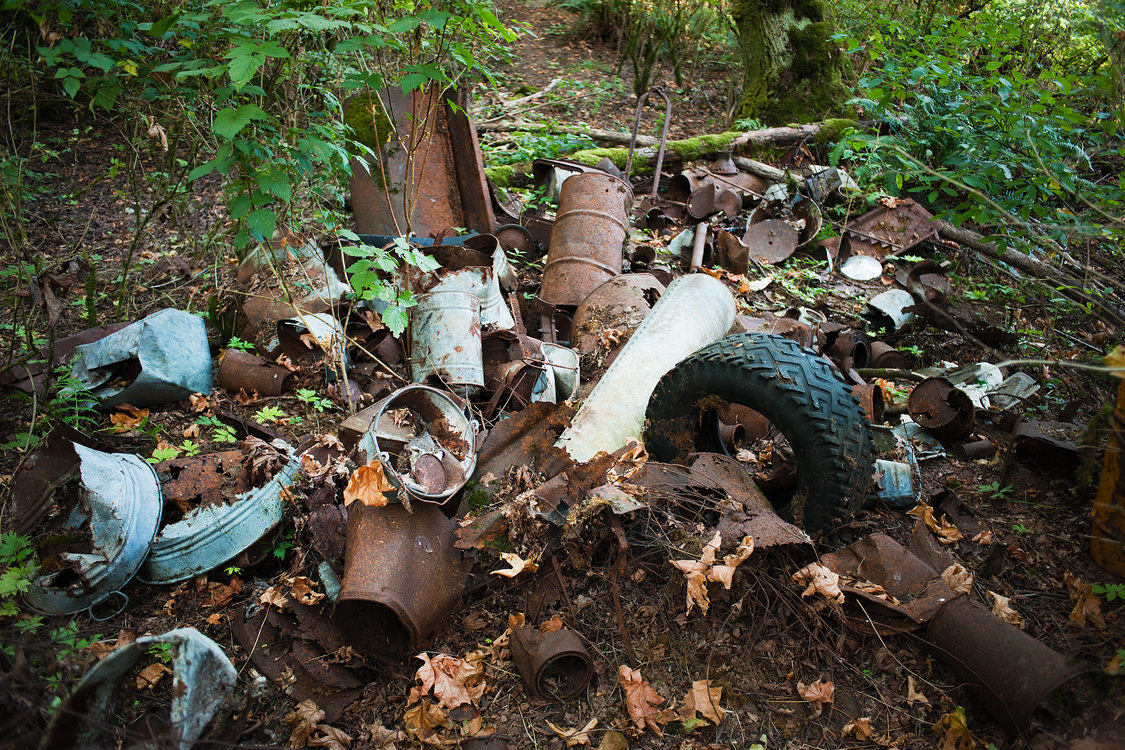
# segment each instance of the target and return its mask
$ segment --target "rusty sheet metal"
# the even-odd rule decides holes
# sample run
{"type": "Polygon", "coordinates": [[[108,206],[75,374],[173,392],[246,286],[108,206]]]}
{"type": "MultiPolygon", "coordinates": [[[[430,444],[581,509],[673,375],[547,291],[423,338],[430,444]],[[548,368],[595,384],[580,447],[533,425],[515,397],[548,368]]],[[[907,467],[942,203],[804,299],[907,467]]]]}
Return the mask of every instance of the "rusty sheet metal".
{"type": "Polygon", "coordinates": [[[49,614],[69,614],[92,608],[120,591],[137,573],[160,524],[162,508],[159,481],[152,466],[136,455],[103,453],[78,444],[72,444],[79,462],[78,471],[82,490],[78,505],[70,516],[81,523],[71,529],[69,520],[66,529],[74,532],[88,528],[91,539],[90,552],[59,552],[53,561],[44,557],[42,566],[32,578],[24,597],[30,608],[49,614]]]}
{"type": "Polygon", "coordinates": [[[38,352],[42,362],[30,362],[25,365],[16,365],[0,374],[0,385],[7,385],[28,393],[36,392],[45,393],[46,389],[45,374],[62,364],[68,363],[75,351],[77,346],[92,343],[126,327],[130,323],[122,322],[89,329],[55,341],[54,346],[50,351],[45,347],[38,352]],[[45,362],[50,357],[50,363],[45,362]]]}
{"type": "Polygon", "coordinates": [[[87,672],[74,690],[56,710],[40,746],[45,750],[68,750],[79,747],[120,747],[127,736],[123,729],[109,723],[116,714],[118,694],[124,677],[136,664],[149,660],[155,649],[171,649],[172,686],[168,720],[168,736],[153,746],[190,750],[235,687],[237,674],[230,660],[215,642],[190,627],[177,629],[158,635],[138,638],[133,642],[110,652],[87,672]]]}
{"type": "Polygon", "coordinates": [[[852,391],[853,395],[862,407],[869,422],[875,425],[882,424],[885,418],[885,401],[881,388],[876,384],[867,384],[863,385],[852,385],[852,391]]]}
{"type": "Polygon", "coordinates": [[[736,275],[743,275],[748,272],[750,259],[750,248],[731,233],[723,230],[717,230],[714,245],[718,255],[718,260],[724,269],[736,275]]]}
{"type": "Polygon", "coordinates": [[[248,393],[255,391],[262,396],[280,396],[284,388],[286,382],[293,372],[287,368],[270,362],[260,357],[235,349],[227,349],[222,358],[216,379],[218,385],[234,393],[244,388],[248,393]]]}
{"type": "Polygon", "coordinates": [[[1083,666],[1071,663],[1059,653],[1017,628],[1001,620],[980,604],[961,597],[944,606],[931,621],[925,635],[935,652],[967,689],[1011,735],[1028,732],[1032,715],[1059,686],[1090,670],[1083,666]]]}
{"type": "Polygon", "coordinates": [[[232,634],[258,669],[276,683],[297,701],[312,700],[325,712],[325,722],[332,722],[339,718],[350,704],[361,695],[364,684],[345,664],[336,663],[330,658],[349,645],[332,620],[322,612],[320,607],[304,605],[285,595],[284,611],[272,606],[262,606],[250,616],[245,608],[237,607],[231,621],[232,634]]]}
{"type": "Polygon", "coordinates": [[[593,663],[582,639],[573,631],[565,628],[545,633],[531,627],[523,626],[514,629],[511,634],[510,643],[512,658],[527,689],[540,699],[562,702],[575,698],[584,692],[593,675],[593,663]]]}
{"type": "MultiPolygon", "coordinates": [[[[453,227],[463,227],[480,232],[491,232],[495,227],[493,208],[484,173],[479,143],[469,112],[467,89],[440,91],[436,88],[404,94],[398,86],[382,89],[376,97],[383,110],[371,118],[375,126],[380,124],[393,132],[376,134],[378,140],[387,144],[382,149],[382,164],[367,165],[360,159],[353,159],[350,187],[357,232],[364,234],[402,235],[408,225],[416,234],[434,236],[453,227]],[[420,132],[414,126],[424,122],[420,132]],[[409,207],[410,221],[406,220],[409,207]]],[[[348,105],[363,107],[365,102],[353,100],[348,105]]]]}
{"type": "Polygon", "coordinates": [[[1120,576],[1125,576],[1125,475],[1122,471],[1122,464],[1125,457],[1125,379],[1118,386],[1116,402],[1109,427],[1101,474],[1092,510],[1093,518],[1090,541],[1090,553],[1095,563],[1104,569],[1120,576]]]}
{"type": "Polygon", "coordinates": [[[476,293],[460,290],[430,292],[416,296],[417,303],[410,313],[410,328],[412,347],[410,361],[412,378],[415,383],[436,382],[471,395],[479,391],[484,385],[483,359],[481,344],[480,298],[476,293]]]}
{"type": "Polygon", "coordinates": [[[530,231],[526,228],[518,224],[507,224],[499,227],[495,230],[495,235],[501,247],[505,253],[520,259],[529,260],[533,258],[535,253],[535,240],[530,231]]]}
{"type": "Polygon", "coordinates": [[[79,476],[80,461],[73,444],[86,443],[90,439],[64,423],[53,429],[44,442],[35,448],[30,459],[22,464],[12,477],[10,511],[16,533],[25,534],[41,520],[51,507],[55,491],[79,476]]]}
{"type": "Polygon", "coordinates": [[[347,642],[369,653],[397,657],[408,649],[421,647],[428,636],[442,626],[460,599],[470,564],[454,546],[454,527],[437,506],[426,504],[415,505],[411,511],[398,504],[376,507],[354,502],[348,512],[347,543],[345,570],[333,618],[347,642]]]}
{"type": "Polygon", "coordinates": [[[798,246],[799,231],[783,220],[772,219],[751,224],[743,235],[742,242],[749,247],[749,256],[759,263],[772,265],[782,262],[792,255],[798,246]]]}
{"type": "Polygon", "coordinates": [[[969,397],[944,378],[931,377],[921,382],[912,390],[907,403],[908,412],[913,420],[942,441],[955,441],[970,434],[975,416],[975,409],[969,397]]]}
{"type": "Polygon", "coordinates": [[[211,359],[204,321],[195,315],[168,307],[92,343],[77,346],[70,373],[106,407],[127,403],[142,407],[186,399],[194,393],[210,394],[212,384],[211,359]]]}
{"type": "Polygon", "coordinates": [[[511,466],[529,466],[545,471],[545,464],[565,465],[565,453],[554,447],[554,443],[573,417],[575,410],[566,404],[534,403],[494,424],[483,442],[477,456],[477,467],[472,477],[476,480],[491,472],[496,477],[502,477],[511,466]]]}
{"type": "Polygon", "coordinates": [[[565,525],[574,510],[583,506],[592,489],[605,484],[607,471],[613,467],[625,452],[623,448],[612,454],[601,454],[584,463],[570,461],[568,466],[558,471],[545,471],[551,478],[534,489],[528,497],[528,511],[530,515],[560,526],[565,525]]]}
{"type": "Polygon", "coordinates": [[[191,457],[182,457],[162,462],[155,467],[161,479],[161,488],[165,502],[177,504],[185,514],[191,506],[203,506],[224,503],[235,494],[247,491],[249,476],[243,469],[245,455],[240,451],[235,450],[191,457]]]}
{"type": "Polygon", "coordinates": [[[870,360],[870,346],[867,338],[862,332],[848,329],[837,333],[826,353],[841,372],[846,373],[852,369],[862,369],[867,367],[870,360]]]}
{"type": "MultiPolygon", "coordinates": [[[[663,292],[665,288],[653,275],[645,273],[632,273],[622,275],[609,280],[594,289],[579,305],[574,314],[571,336],[572,347],[582,355],[592,354],[602,341],[602,334],[609,328],[625,332],[632,331],[643,321],[663,292]]],[[[625,345],[623,340],[618,346],[625,345]]]]}
{"type": "Polygon", "coordinates": [[[846,595],[845,607],[851,626],[862,632],[889,635],[917,630],[929,622],[942,607],[957,596],[944,582],[938,573],[908,550],[885,534],[878,533],[867,536],[838,552],[821,556],[821,563],[847,579],[841,581],[841,589],[846,595]],[[883,596],[862,583],[874,583],[886,592],[883,596]]]}
{"type": "Polygon", "coordinates": [[[1047,468],[1062,475],[1072,475],[1079,465],[1078,443],[1085,433],[1085,426],[1069,423],[1033,420],[1018,423],[1014,435],[1014,454],[1019,460],[1033,463],[1040,467],[1047,468]]]}
{"type": "Polygon", "coordinates": [[[931,214],[911,199],[897,200],[894,208],[884,204],[849,222],[844,231],[844,243],[851,253],[880,258],[907,250],[927,240],[937,239],[937,229],[931,214]]]}
{"type": "Polygon", "coordinates": [[[626,183],[608,174],[592,172],[571,177],[563,185],[544,272],[540,298],[546,302],[557,305],[578,305],[591,292],[606,280],[620,274],[622,269],[622,248],[628,229],[627,209],[632,205],[632,191],[626,183]]]}

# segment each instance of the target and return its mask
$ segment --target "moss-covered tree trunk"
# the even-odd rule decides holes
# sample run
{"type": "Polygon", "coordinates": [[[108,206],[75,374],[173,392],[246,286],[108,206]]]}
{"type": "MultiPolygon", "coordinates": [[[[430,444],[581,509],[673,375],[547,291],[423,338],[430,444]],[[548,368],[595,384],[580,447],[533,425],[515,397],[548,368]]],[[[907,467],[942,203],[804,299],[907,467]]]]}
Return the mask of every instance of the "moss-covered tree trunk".
{"type": "Polygon", "coordinates": [[[834,33],[833,25],[825,19],[823,0],[731,0],[731,14],[737,28],[744,69],[743,92],[736,118],[756,118],[767,126],[794,122],[810,122],[839,114],[848,94],[842,83],[842,55],[828,38],[834,33]]]}

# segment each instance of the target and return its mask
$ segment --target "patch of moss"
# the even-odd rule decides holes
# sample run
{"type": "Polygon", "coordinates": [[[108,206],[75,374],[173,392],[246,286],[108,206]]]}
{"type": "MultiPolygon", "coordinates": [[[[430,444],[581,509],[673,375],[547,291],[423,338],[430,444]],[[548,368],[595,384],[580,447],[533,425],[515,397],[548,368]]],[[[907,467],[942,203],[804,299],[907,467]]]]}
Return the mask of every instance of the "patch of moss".
{"type": "Polygon", "coordinates": [[[709,134],[681,140],[671,141],[667,144],[667,148],[680,156],[685,162],[697,160],[706,156],[728,149],[734,138],[740,135],[740,131],[729,131],[718,134],[709,134]]]}
{"type": "Polygon", "coordinates": [[[516,171],[514,165],[503,165],[499,166],[487,167],[484,171],[487,178],[497,187],[502,189],[506,189],[510,187],[516,171]]]}
{"type": "Polygon", "coordinates": [[[377,151],[390,140],[393,128],[381,101],[377,95],[371,92],[355,96],[345,104],[343,122],[352,129],[352,137],[357,141],[377,151]]]}
{"type": "Polygon", "coordinates": [[[831,75],[832,61],[835,51],[835,45],[828,39],[834,32],[832,24],[827,22],[808,23],[804,28],[790,27],[789,37],[793,52],[793,59],[790,69],[797,78],[816,78],[826,74],[831,75]]]}
{"type": "MultiPolygon", "coordinates": [[[[566,158],[588,166],[595,166],[604,158],[609,158],[618,169],[624,170],[628,157],[628,150],[624,148],[594,148],[575,152],[566,158]]],[[[653,167],[644,160],[633,159],[632,176],[653,172],[653,167]]]]}
{"type": "Polygon", "coordinates": [[[839,141],[846,129],[853,128],[858,128],[858,121],[847,118],[828,118],[823,121],[821,129],[814,135],[813,141],[820,144],[824,144],[833,143],[839,141]]]}

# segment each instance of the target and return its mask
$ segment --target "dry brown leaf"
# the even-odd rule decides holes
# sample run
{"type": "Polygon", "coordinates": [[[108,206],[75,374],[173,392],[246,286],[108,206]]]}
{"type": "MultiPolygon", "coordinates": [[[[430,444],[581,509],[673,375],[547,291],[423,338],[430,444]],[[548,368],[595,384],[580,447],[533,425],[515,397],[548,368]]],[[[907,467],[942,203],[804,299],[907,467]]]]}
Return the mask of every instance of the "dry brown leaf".
{"type": "Polygon", "coordinates": [[[643,678],[639,670],[634,670],[625,665],[621,665],[618,671],[619,681],[625,693],[626,709],[634,725],[631,734],[640,735],[647,727],[659,736],[663,736],[662,728],[657,722],[657,717],[661,712],[655,707],[665,701],[643,678]]]}
{"type": "Polygon", "coordinates": [[[847,722],[842,730],[842,734],[846,735],[854,733],[857,740],[864,741],[871,739],[873,735],[870,717],[864,717],[847,722]]]}
{"type": "Polygon", "coordinates": [[[464,704],[477,704],[485,691],[485,678],[479,657],[475,659],[462,659],[446,654],[440,654],[431,658],[423,652],[416,657],[424,663],[416,672],[416,676],[423,685],[412,687],[408,701],[409,706],[432,692],[440,707],[451,709],[464,704]]]}
{"type": "Polygon", "coordinates": [[[548,720],[546,722],[551,729],[562,739],[565,741],[566,747],[579,747],[590,746],[591,742],[589,732],[597,726],[598,722],[596,718],[590,720],[585,726],[580,729],[570,729],[559,726],[548,720]]]}
{"type": "Polygon", "coordinates": [[[306,577],[302,576],[295,576],[285,581],[289,586],[289,593],[295,600],[304,605],[315,605],[325,598],[325,594],[313,590],[314,583],[306,577]]]}
{"type": "Polygon", "coordinates": [[[970,593],[974,579],[973,575],[959,563],[954,563],[944,570],[941,574],[942,579],[951,590],[956,593],[970,593]]]}
{"type": "Polygon", "coordinates": [[[499,569],[491,571],[491,574],[512,578],[525,571],[531,573],[536,572],[538,568],[536,563],[530,558],[526,560],[514,553],[502,553],[501,558],[510,568],[499,569]]]}
{"type": "Polygon", "coordinates": [[[364,310],[363,313],[364,320],[372,332],[376,332],[385,328],[378,313],[373,310],[364,310]]]}
{"type": "Polygon", "coordinates": [[[284,610],[286,606],[286,598],[277,587],[271,586],[259,597],[259,603],[265,605],[271,605],[276,607],[280,610],[284,610]]]}
{"type": "Polygon", "coordinates": [[[953,523],[949,522],[943,514],[940,521],[934,519],[933,508],[924,502],[920,503],[908,512],[907,515],[918,517],[935,533],[942,544],[950,544],[963,538],[962,534],[953,523]]]}
{"type": "Polygon", "coordinates": [[[424,698],[416,705],[406,710],[402,719],[404,728],[410,739],[427,744],[440,746],[444,744],[445,738],[440,734],[440,729],[452,729],[453,725],[445,711],[424,698]]]}
{"type": "Polygon", "coordinates": [[[722,691],[721,687],[711,688],[711,680],[696,680],[683,699],[683,705],[679,711],[679,720],[684,721],[692,718],[697,714],[715,724],[720,724],[725,711],[720,705],[722,691]]]}
{"type": "Polygon", "coordinates": [[[374,459],[364,466],[359,467],[352,473],[344,493],[344,501],[345,507],[357,500],[368,506],[380,507],[388,505],[388,499],[385,493],[395,494],[396,490],[386,477],[382,465],[378,459],[374,459]]]}
{"type": "Polygon", "coordinates": [[[252,388],[249,394],[245,388],[240,388],[238,393],[233,396],[234,401],[239,404],[245,406],[253,404],[261,399],[257,390],[252,388]]]}
{"type": "Polygon", "coordinates": [[[564,623],[559,615],[555,615],[542,623],[538,628],[539,632],[544,634],[554,632],[560,630],[564,627],[564,623]]]}
{"type": "Polygon", "coordinates": [[[200,434],[200,425],[196,423],[192,423],[182,430],[182,437],[189,439],[199,438],[200,434]]]}
{"type": "Polygon", "coordinates": [[[814,715],[819,716],[824,705],[830,703],[834,703],[834,686],[833,682],[819,679],[808,686],[799,681],[797,685],[797,692],[806,701],[813,705],[814,715]]]}
{"type": "Polygon", "coordinates": [[[963,707],[957,707],[954,711],[943,715],[935,725],[935,731],[942,735],[940,750],[969,750],[976,745],[968,729],[963,707]]]}
{"type": "Polygon", "coordinates": [[[142,409],[127,403],[123,403],[116,407],[118,411],[114,413],[110,416],[110,421],[113,427],[114,432],[123,432],[137,428],[150,414],[150,410],[146,408],[142,409]]]}
{"type": "Polygon", "coordinates": [[[1076,603],[1069,616],[1070,620],[1080,625],[1084,625],[1088,622],[1101,629],[1105,629],[1106,625],[1101,610],[1100,600],[1093,591],[1091,585],[1081,581],[1069,571],[1065,571],[1064,578],[1069,597],[1076,603]]]}
{"type": "Polygon", "coordinates": [[[158,145],[164,153],[168,151],[167,135],[163,126],[156,122],[155,118],[150,116],[147,119],[148,126],[147,133],[148,138],[153,141],[154,145],[158,145]]]}
{"type": "Polygon", "coordinates": [[[391,730],[379,723],[368,726],[368,730],[371,736],[370,740],[375,750],[398,750],[396,742],[406,742],[408,739],[406,733],[399,729],[391,730]]]}
{"type": "Polygon", "coordinates": [[[313,735],[307,739],[306,747],[322,747],[331,750],[346,750],[350,745],[352,741],[352,737],[337,728],[324,724],[318,724],[313,735]]]}
{"type": "Polygon", "coordinates": [[[302,748],[307,746],[307,740],[316,730],[318,725],[325,717],[324,711],[319,708],[315,702],[309,698],[297,704],[294,711],[284,717],[284,723],[295,725],[287,744],[288,748],[302,748]]]}
{"type": "Polygon", "coordinates": [[[220,613],[211,613],[206,619],[207,624],[215,626],[220,625],[225,617],[220,613]]]}
{"type": "Polygon", "coordinates": [[[1118,344],[1112,351],[1103,358],[1103,362],[1106,367],[1111,369],[1109,374],[1115,377],[1125,379],[1125,345],[1118,344]]]}
{"type": "Polygon", "coordinates": [[[792,575],[793,580],[800,585],[806,585],[806,589],[802,593],[802,597],[807,597],[818,593],[830,600],[840,604],[844,603],[844,595],[839,586],[839,575],[825,566],[818,563],[811,563],[792,575]]]}
{"type": "Polygon", "coordinates": [[[141,670],[136,679],[135,684],[137,690],[147,689],[151,689],[157,685],[165,675],[172,674],[172,670],[163,663],[158,662],[150,665],[141,670]]]}
{"type": "Polygon", "coordinates": [[[919,703],[929,705],[929,700],[921,691],[917,689],[914,677],[908,676],[906,700],[912,705],[919,703]]]}
{"type": "Polygon", "coordinates": [[[200,393],[195,393],[188,397],[193,412],[202,412],[207,411],[213,408],[210,398],[200,393]]]}
{"type": "Polygon", "coordinates": [[[1024,628],[1024,621],[1017,611],[1010,604],[1011,598],[989,591],[988,593],[993,600],[992,613],[1007,623],[1014,625],[1022,629],[1024,628]]]}
{"type": "Polygon", "coordinates": [[[722,542],[721,534],[717,531],[712,539],[703,548],[700,560],[670,560],[671,564],[684,573],[687,585],[686,594],[686,610],[689,614],[694,606],[698,606],[705,615],[709,609],[709,596],[707,590],[707,581],[713,581],[719,583],[730,590],[735,569],[750,556],[754,547],[753,539],[749,536],[744,537],[735,553],[726,555],[721,565],[715,565],[716,556],[722,542]]]}
{"type": "Polygon", "coordinates": [[[994,539],[994,533],[990,530],[983,530],[972,538],[973,542],[979,545],[989,545],[993,543],[994,539]]]}

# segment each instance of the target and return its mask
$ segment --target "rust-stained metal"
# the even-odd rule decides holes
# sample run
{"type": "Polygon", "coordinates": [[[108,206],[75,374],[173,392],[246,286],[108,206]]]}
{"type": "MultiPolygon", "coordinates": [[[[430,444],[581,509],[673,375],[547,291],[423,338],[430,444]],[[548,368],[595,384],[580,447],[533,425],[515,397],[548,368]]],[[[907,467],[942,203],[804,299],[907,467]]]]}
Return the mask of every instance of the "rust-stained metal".
{"type": "Polygon", "coordinates": [[[840,551],[822,556],[820,562],[845,578],[841,583],[841,589],[845,594],[845,610],[849,616],[849,625],[862,632],[889,635],[917,630],[929,622],[940,609],[957,596],[945,583],[935,570],[885,534],[877,533],[863,538],[840,551]],[[853,585],[866,580],[882,587],[894,600],[868,588],[853,585]]]}
{"type": "Polygon", "coordinates": [[[963,597],[946,604],[931,620],[925,636],[939,658],[948,666],[967,689],[1011,735],[1028,732],[1032,715],[1056,689],[1089,669],[1070,662],[1056,651],[992,614],[987,608],[963,597]]]}
{"type": "Polygon", "coordinates": [[[593,663],[581,638],[573,631],[565,628],[544,633],[532,627],[522,626],[512,630],[510,643],[512,658],[526,687],[537,697],[543,700],[565,701],[577,697],[585,690],[593,675],[593,663]]]}
{"type": "Polygon", "coordinates": [[[236,608],[231,619],[231,631],[252,662],[262,673],[281,686],[297,701],[312,700],[325,712],[324,721],[333,723],[362,692],[363,683],[348,667],[330,658],[350,645],[333,621],[316,606],[303,605],[286,594],[282,611],[267,604],[249,616],[243,607],[236,608]]]}
{"type": "Polygon", "coordinates": [[[913,420],[942,441],[955,441],[969,434],[974,423],[975,409],[970,398],[944,378],[930,377],[915,386],[908,399],[907,408],[913,420]]]}
{"type": "Polygon", "coordinates": [[[505,253],[527,260],[534,257],[536,246],[535,240],[528,229],[518,224],[506,224],[496,228],[495,235],[505,253]]]}
{"type": "Polygon", "coordinates": [[[197,456],[175,458],[157,465],[157,472],[161,479],[161,489],[165,503],[177,505],[184,514],[192,507],[199,505],[204,506],[226,502],[236,494],[249,490],[249,474],[243,471],[244,453],[235,450],[197,456]]]}
{"type": "Polygon", "coordinates": [[[463,227],[481,232],[491,232],[496,226],[476,132],[469,113],[467,89],[439,91],[436,87],[406,94],[397,86],[385,88],[364,102],[353,99],[348,105],[362,107],[368,102],[378,111],[370,115],[376,139],[381,145],[381,161],[369,165],[359,158],[353,159],[350,186],[356,226],[360,234],[404,235],[408,225],[415,234],[434,236],[453,227],[463,227]]]}
{"type": "Polygon", "coordinates": [[[795,318],[783,317],[776,319],[768,330],[772,333],[795,341],[804,347],[816,351],[820,349],[821,336],[816,328],[795,318]]]}
{"type": "Polygon", "coordinates": [[[870,354],[869,363],[870,367],[884,369],[908,369],[911,365],[909,357],[889,344],[881,341],[870,342],[870,354]]]}
{"type": "Polygon", "coordinates": [[[896,280],[900,281],[907,290],[919,300],[933,304],[943,303],[949,295],[951,288],[947,270],[932,260],[923,260],[910,268],[908,272],[904,269],[896,274],[896,280]]]}
{"type": "Polygon", "coordinates": [[[1122,471],[1122,464],[1125,457],[1125,379],[1119,383],[1113,417],[1109,422],[1109,429],[1099,484],[1092,509],[1093,518],[1090,541],[1090,553],[1095,563],[1110,572],[1125,577],[1125,475],[1122,471]]]}
{"type": "Polygon", "coordinates": [[[565,453],[554,446],[555,441],[569,423],[574,414],[574,408],[563,404],[534,403],[500,421],[492,428],[479,450],[474,478],[478,479],[489,473],[499,477],[504,475],[511,466],[525,465],[545,470],[545,464],[565,465],[565,453]]]}
{"type": "Polygon", "coordinates": [[[70,361],[77,346],[95,342],[127,326],[129,322],[121,322],[93,328],[57,340],[49,353],[45,347],[39,353],[41,361],[28,362],[24,365],[16,365],[0,373],[0,385],[8,385],[28,393],[36,392],[45,393],[47,388],[45,375],[55,367],[70,361]],[[46,361],[50,353],[50,362],[46,361]]]}
{"type": "Polygon", "coordinates": [[[672,107],[671,99],[661,86],[655,86],[646,91],[638,100],[624,175],[626,181],[630,179],[632,162],[644,104],[653,94],[657,94],[664,99],[666,105],[652,188],[649,198],[655,202],[664,159],[668,133],[671,121],[672,107]]]}
{"type": "Polygon", "coordinates": [[[990,440],[984,439],[973,441],[953,443],[952,448],[953,455],[960,460],[977,460],[990,458],[996,454],[996,447],[990,440]]]}
{"type": "Polygon", "coordinates": [[[626,183],[608,174],[593,172],[572,177],[564,183],[554,226],[540,294],[541,300],[556,305],[577,305],[601,283],[622,273],[622,246],[628,230],[627,207],[632,204],[632,191],[626,183]]]}
{"type": "Polygon", "coordinates": [[[882,424],[885,418],[885,401],[881,388],[876,384],[867,384],[863,385],[852,385],[852,391],[853,395],[863,408],[869,422],[876,425],[882,424]]]}
{"type": "Polygon", "coordinates": [[[800,196],[793,200],[774,200],[760,203],[749,216],[747,224],[752,225],[771,220],[782,220],[791,223],[798,231],[798,246],[804,245],[814,240],[819,233],[822,223],[822,214],[818,205],[809,198],[800,196]]]}
{"type": "Polygon", "coordinates": [[[1015,430],[1013,441],[1014,454],[1019,460],[1032,463],[1064,476],[1071,476],[1078,467],[1080,460],[1078,444],[1085,432],[1085,426],[1069,423],[1030,420],[1018,423],[1015,430]]]}
{"type": "Polygon", "coordinates": [[[751,224],[743,235],[742,242],[749,247],[749,255],[759,263],[772,265],[783,261],[792,255],[798,246],[799,232],[787,222],[780,220],[767,220],[757,223],[751,224]]]}
{"type": "Polygon", "coordinates": [[[666,288],[649,273],[634,273],[621,275],[603,283],[589,294],[575,310],[571,334],[571,344],[582,355],[589,355],[598,348],[603,332],[609,328],[621,331],[631,331],[642,322],[666,288]]]}
{"type": "Polygon", "coordinates": [[[743,275],[748,272],[750,259],[750,248],[729,232],[718,230],[715,237],[715,248],[717,252],[719,263],[728,271],[737,275],[743,275]]]}
{"type": "Polygon", "coordinates": [[[483,363],[481,345],[480,299],[478,295],[470,291],[450,290],[430,292],[416,296],[417,304],[410,314],[412,349],[410,360],[412,378],[417,384],[433,380],[470,395],[478,391],[484,384],[483,363]]]}
{"type": "Polygon", "coordinates": [[[860,331],[848,329],[839,332],[828,349],[827,354],[841,371],[845,373],[852,369],[862,369],[868,366],[871,352],[867,337],[860,331]]]}
{"type": "Polygon", "coordinates": [[[349,507],[344,575],[332,618],[347,642],[373,655],[397,657],[408,649],[422,647],[427,637],[441,626],[460,599],[470,565],[455,547],[454,525],[436,505],[416,504],[411,511],[398,504],[376,507],[356,502],[349,507]]]}
{"type": "Polygon", "coordinates": [[[241,388],[248,393],[256,390],[260,396],[278,396],[283,392],[286,382],[293,372],[287,368],[270,362],[260,357],[235,349],[227,349],[222,358],[216,379],[218,385],[237,394],[241,388]]]}
{"type": "Polygon", "coordinates": [[[729,455],[734,455],[746,445],[747,441],[747,430],[741,423],[737,422],[729,424],[720,419],[716,421],[719,439],[724,450],[729,455]]]}
{"type": "Polygon", "coordinates": [[[43,443],[34,449],[31,460],[23,463],[12,478],[10,511],[16,533],[25,534],[43,518],[51,507],[55,491],[78,477],[80,460],[74,449],[74,443],[81,444],[87,442],[88,438],[67,425],[61,424],[54,428],[43,443]]]}
{"type": "Polygon", "coordinates": [[[865,255],[882,258],[890,254],[900,253],[928,240],[937,238],[937,229],[931,214],[911,199],[895,200],[894,207],[883,204],[849,222],[844,231],[844,246],[853,254],[865,255]]]}

